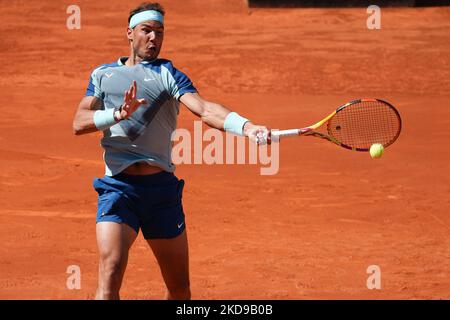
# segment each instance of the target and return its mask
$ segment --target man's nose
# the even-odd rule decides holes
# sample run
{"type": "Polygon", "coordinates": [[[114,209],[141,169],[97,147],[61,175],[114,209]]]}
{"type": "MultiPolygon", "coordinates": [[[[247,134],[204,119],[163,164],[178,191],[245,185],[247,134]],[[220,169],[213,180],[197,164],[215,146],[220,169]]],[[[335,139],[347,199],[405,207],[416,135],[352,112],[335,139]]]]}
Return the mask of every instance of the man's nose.
{"type": "Polygon", "coordinates": [[[149,34],[149,36],[150,40],[154,40],[156,37],[156,32],[155,31],[151,31],[149,34]]]}

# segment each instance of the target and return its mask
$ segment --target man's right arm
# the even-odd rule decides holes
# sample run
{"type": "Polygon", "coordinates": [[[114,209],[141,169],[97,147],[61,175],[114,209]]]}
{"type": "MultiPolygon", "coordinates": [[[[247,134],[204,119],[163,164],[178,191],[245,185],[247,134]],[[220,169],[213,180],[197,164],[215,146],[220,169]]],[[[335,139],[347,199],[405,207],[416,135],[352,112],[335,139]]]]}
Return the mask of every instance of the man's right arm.
{"type": "Polygon", "coordinates": [[[137,99],[137,84],[134,80],[129,89],[124,94],[124,102],[113,114],[111,109],[111,111],[105,121],[104,115],[101,115],[102,112],[109,112],[107,111],[99,111],[100,115],[97,119],[97,122],[94,121],[94,114],[99,110],[103,110],[103,102],[101,99],[94,96],[85,96],[81,101],[73,121],[73,130],[75,135],[80,135],[99,131],[98,126],[104,130],[122,120],[127,119],[134,113],[137,108],[147,103],[145,99],[137,99]]]}
{"type": "Polygon", "coordinates": [[[101,110],[103,105],[103,101],[97,97],[91,96],[85,96],[80,102],[76,113],[73,122],[73,130],[75,135],[80,135],[94,132],[98,131],[98,130],[94,123],[94,114],[96,110],[101,110]]]}

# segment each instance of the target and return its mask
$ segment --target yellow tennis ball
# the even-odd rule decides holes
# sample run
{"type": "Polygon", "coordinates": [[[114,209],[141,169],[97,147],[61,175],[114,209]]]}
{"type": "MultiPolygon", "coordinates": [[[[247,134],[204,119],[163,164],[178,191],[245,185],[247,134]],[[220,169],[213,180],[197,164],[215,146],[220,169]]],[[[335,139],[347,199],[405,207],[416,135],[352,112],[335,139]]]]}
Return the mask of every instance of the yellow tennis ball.
{"type": "Polygon", "coordinates": [[[384,149],[383,145],[379,143],[374,143],[376,144],[372,144],[370,148],[370,154],[373,159],[379,158],[383,155],[384,151],[384,149]]]}

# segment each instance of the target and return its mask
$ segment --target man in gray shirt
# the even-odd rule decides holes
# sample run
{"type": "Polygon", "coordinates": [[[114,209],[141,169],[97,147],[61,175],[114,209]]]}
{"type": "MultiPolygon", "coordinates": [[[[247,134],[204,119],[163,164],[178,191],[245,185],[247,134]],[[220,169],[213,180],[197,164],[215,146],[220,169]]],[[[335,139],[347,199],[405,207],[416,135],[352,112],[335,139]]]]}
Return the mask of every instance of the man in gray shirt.
{"type": "Polygon", "coordinates": [[[127,31],[130,47],[130,56],[120,58],[117,62],[101,65],[92,72],[85,96],[81,101],[74,119],[73,126],[76,135],[104,131],[101,144],[104,149],[105,177],[94,180],[94,187],[98,194],[98,201],[96,234],[100,257],[99,266],[99,277],[96,299],[120,299],[119,292],[127,263],[129,250],[140,229],[158,261],[167,289],[166,299],[190,299],[188,246],[185,221],[181,198],[184,182],[173,174],[175,168],[171,161],[171,135],[175,129],[180,101],[211,127],[246,136],[256,143],[265,143],[269,132],[266,127],[255,125],[247,119],[218,104],[207,101],[200,96],[189,78],[174,67],[171,61],[158,58],[164,35],[164,10],[160,4],[147,2],[130,11],[127,31]]]}

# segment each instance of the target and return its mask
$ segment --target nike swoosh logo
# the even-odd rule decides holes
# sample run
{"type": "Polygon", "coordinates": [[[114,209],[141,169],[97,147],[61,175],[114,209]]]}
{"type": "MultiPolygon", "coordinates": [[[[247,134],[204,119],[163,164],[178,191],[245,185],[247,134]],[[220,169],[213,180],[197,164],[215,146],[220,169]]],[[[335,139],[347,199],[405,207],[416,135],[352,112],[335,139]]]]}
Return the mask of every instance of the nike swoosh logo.
{"type": "Polygon", "coordinates": [[[148,77],[144,78],[145,83],[146,82],[150,81],[154,81],[157,79],[153,78],[146,78],[148,77]]]}
{"type": "Polygon", "coordinates": [[[177,225],[179,230],[184,224],[184,222],[181,223],[177,225]]]}
{"type": "Polygon", "coordinates": [[[111,73],[105,73],[105,75],[109,78],[113,75],[112,71],[111,73]]]}

